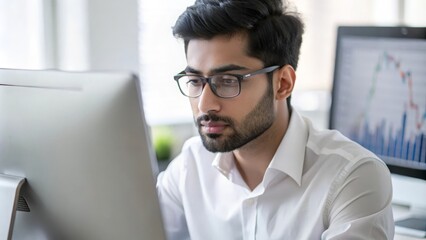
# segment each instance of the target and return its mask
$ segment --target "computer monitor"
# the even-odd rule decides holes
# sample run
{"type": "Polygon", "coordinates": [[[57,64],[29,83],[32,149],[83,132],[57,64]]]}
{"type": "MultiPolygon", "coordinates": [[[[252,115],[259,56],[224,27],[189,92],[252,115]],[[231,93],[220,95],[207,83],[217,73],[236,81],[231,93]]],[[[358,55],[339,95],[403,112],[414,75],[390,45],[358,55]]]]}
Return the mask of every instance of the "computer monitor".
{"type": "Polygon", "coordinates": [[[127,73],[99,72],[84,73],[53,71],[37,71],[0,69],[0,239],[91,239],[165,239],[160,210],[155,187],[156,162],[151,148],[148,128],[145,124],[137,77],[127,73]]]}
{"type": "Polygon", "coordinates": [[[339,130],[345,135],[359,143],[376,154],[387,164],[392,174],[394,203],[408,205],[418,217],[409,220],[397,222],[397,232],[401,225],[407,226],[407,230],[424,237],[426,229],[426,101],[426,28],[398,27],[367,27],[343,26],[338,28],[334,78],[332,94],[332,102],[330,114],[330,128],[339,130]],[[417,229],[411,229],[411,223],[417,224],[417,229]]]}

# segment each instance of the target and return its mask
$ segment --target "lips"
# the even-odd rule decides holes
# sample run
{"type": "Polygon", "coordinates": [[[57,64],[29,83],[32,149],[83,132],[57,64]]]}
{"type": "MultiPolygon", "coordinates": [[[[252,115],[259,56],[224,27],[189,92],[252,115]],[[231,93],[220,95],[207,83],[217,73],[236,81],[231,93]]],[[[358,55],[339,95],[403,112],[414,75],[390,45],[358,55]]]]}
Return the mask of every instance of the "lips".
{"type": "Polygon", "coordinates": [[[227,126],[227,124],[222,122],[203,121],[201,121],[200,126],[203,132],[207,134],[219,134],[223,133],[223,132],[227,126]]]}

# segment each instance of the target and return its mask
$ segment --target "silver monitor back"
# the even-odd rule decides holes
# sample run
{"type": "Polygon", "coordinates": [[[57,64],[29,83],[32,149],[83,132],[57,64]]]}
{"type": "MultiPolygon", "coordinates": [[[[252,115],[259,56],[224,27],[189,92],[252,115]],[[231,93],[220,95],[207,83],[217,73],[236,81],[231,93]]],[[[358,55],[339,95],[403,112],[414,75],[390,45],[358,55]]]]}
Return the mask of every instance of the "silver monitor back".
{"type": "Polygon", "coordinates": [[[157,170],[148,132],[144,117],[138,79],[131,74],[106,72],[102,73],[82,73],[54,71],[41,71],[0,69],[0,174],[26,178],[20,193],[24,202],[28,204],[29,212],[17,211],[14,223],[12,239],[80,239],[164,239],[162,220],[155,188],[155,177],[157,170]]]}

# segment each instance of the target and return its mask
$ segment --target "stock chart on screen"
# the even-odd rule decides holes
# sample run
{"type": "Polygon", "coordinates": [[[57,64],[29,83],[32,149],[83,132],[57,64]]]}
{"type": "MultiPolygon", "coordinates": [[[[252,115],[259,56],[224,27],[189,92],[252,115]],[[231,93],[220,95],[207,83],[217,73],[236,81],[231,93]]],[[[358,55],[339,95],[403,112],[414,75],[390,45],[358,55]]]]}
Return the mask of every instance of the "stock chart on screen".
{"type": "Polygon", "coordinates": [[[335,73],[339,81],[335,87],[339,90],[334,92],[334,101],[341,101],[335,106],[333,123],[334,127],[350,138],[356,141],[379,156],[389,164],[411,168],[426,169],[426,42],[414,39],[383,39],[363,37],[347,37],[341,41],[341,50],[338,57],[340,59],[339,68],[335,73]]]}

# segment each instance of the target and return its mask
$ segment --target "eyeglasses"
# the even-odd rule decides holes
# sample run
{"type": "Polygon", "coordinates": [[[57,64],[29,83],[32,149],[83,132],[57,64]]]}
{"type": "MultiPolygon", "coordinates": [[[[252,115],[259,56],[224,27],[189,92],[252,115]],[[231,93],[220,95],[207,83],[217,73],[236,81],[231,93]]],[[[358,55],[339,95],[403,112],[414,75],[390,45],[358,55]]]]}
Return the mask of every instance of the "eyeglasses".
{"type": "Polygon", "coordinates": [[[241,80],[260,74],[272,72],[280,67],[275,65],[258,70],[244,75],[227,73],[221,74],[215,74],[208,77],[204,77],[199,75],[193,74],[187,74],[183,71],[173,77],[177,83],[182,94],[186,96],[191,98],[195,98],[199,97],[202,93],[204,87],[207,83],[215,95],[222,98],[231,98],[235,97],[239,95],[241,91],[241,80]]]}

